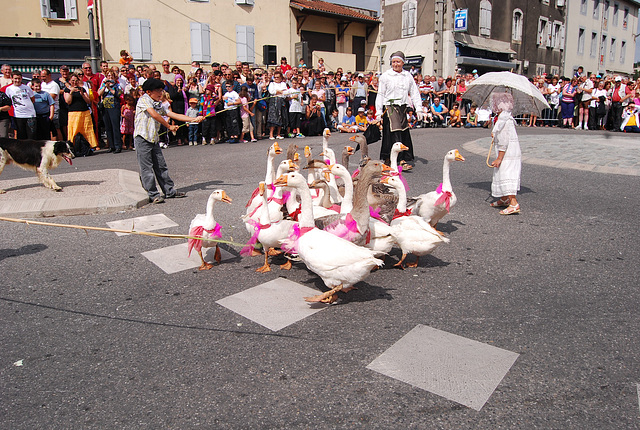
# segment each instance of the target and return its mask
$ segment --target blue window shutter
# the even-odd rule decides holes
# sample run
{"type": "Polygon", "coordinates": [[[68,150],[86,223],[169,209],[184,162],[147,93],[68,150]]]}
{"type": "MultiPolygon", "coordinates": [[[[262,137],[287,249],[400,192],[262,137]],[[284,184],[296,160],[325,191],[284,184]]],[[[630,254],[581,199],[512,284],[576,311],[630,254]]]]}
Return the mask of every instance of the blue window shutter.
{"type": "Polygon", "coordinates": [[[140,21],[139,19],[128,19],[129,31],[129,51],[132,57],[136,60],[142,60],[143,55],[142,52],[142,41],[140,21]]]}
{"type": "Polygon", "coordinates": [[[49,0],[40,0],[41,10],[41,17],[45,18],[49,18],[50,16],[50,11],[49,0]]]}
{"type": "Polygon", "coordinates": [[[142,19],[144,20],[140,20],[140,24],[142,45],[142,60],[151,61],[152,59],[151,31],[150,20],[142,19]]]}
{"type": "Polygon", "coordinates": [[[77,12],[77,0],[65,0],[65,18],[67,19],[76,20],[78,19],[77,12]]]}
{"type": "Polygon", "coordinates": [[[236,25],[236,61],[247,61],[247,37],[246,26],[240,25],[236,25]]]}

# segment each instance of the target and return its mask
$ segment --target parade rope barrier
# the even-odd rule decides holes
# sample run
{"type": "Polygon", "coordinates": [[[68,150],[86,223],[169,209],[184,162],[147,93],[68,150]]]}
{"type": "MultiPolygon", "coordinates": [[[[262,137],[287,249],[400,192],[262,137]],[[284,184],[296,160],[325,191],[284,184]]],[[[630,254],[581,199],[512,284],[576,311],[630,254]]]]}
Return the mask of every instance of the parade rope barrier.
{"type": "Polygon", "coordinates": [[[160,233],[129,230],[124,230],[107,228],[76,225],[59,224],[46,222],[0,217],[0,221],[19,223],[30,225],[36,225],[84,230],[85,234],[89,230],[110,232],[115,233],[121,233],[137,235],[175,239],[186,239],[203,240],[236,246],[243,248],[244,244],[236,243],[232,241],[210,238],[197,237],[186,235],[160,233]]]}

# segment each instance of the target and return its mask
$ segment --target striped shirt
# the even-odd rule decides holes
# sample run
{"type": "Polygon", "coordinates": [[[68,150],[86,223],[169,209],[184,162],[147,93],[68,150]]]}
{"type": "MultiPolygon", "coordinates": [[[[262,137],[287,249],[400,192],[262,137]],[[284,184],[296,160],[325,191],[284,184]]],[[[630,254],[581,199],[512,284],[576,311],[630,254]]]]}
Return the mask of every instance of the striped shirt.
{"type": "Polygon", "coordinates": [[[163,116],[167,115],[166,111],[160,102],[154,102],[152,98],[147,94],[144,94],[138,101],[136,107],[135,120],[134,137],[139,136],[148,141],[148,142],[157,143],[159,139],[159,129],[161,125],[159,122],[152,118],[150,114],[147,111],[148,108],[153,108],[159,115],[163,116]]]}

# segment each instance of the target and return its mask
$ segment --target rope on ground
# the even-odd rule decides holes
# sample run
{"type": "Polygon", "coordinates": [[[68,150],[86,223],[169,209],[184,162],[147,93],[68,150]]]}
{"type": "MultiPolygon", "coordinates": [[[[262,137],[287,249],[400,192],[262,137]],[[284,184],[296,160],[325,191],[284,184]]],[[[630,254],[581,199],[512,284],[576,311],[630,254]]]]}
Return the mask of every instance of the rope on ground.
{"type": "Polygon", "coordinates": [[[129,230],[114,229],[101,227],[96,227],[77,225],[60,224],[54,223],[28,220],[3,217],[0,217],[0,221],[19,223],[30,225],[36,225],[84,230],[86,234],[87,230],[104,231],[114,233],[120,233],[145,236],[184,240],[186,239],[203,240],[236,246],[243,247],[245,244],[236,243],[232,241],[210,238],[197,237],[186,235],[160,233],[129,230]]]}

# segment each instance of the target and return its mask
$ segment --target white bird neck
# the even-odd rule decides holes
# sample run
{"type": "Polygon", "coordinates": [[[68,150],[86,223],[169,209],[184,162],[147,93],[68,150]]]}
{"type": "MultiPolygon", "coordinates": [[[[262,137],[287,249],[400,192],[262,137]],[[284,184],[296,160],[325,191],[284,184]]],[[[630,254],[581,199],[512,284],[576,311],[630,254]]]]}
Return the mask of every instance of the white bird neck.
{"type": "Polygon", "coordinates": [[[309,188],[306,183],[296,187],[301,192],[299,192],[301,200],[301,211],[298,218],[299,227],[308,227],[310,228],[315,227],[315,223],[313,213],[313,206],[312,199],[309,188]]]}
{"type": "Polygon", "coordinates": [[[398,199],[397,210],[400,212],[406,212],[407,208],[407,197],[406,190],[404,186],[401,182],[400,187],[396,187],[396,189],[398,193],[398,199]]]}
{"type": "Polygon", "coordinates": [[[275,155],[271,154],[271,152],[269,152],[267,163],[267,167],[265,179],[265,184],[269,185],[269,186],[275,182],[275,155]]]}
{"type": "Polygon", "coordinates": [[[206,212],[205,217],[205,221],[203,224],[203,228],[206,230],[210,230],[214,228],[216,224],[213,214],[214,205],[216,201],[214,195],[210,195],[207,202],[206,212]]]}
{"type": "Polygon", "coordinates": [[[265,189],[265,191],[261,197],[262,197],[262,203],[260,215],[259,219],[259,223],[262,225],[269,225],[271,224],[269,211],[268,206],[267,191],[269,191],[265,189]]]}
{"type": "Polygon", "coordinates": [[[393,148],[390,155],[390,168],[394,171],[398,172],[398,165],[397,161],[398,155],[400,151],[397,149],[393,148]]]}
{"type": "Polygon", "coordinates": [[[353,183],[351,176],[347,173],[348,174],[338,174],[338,177],[342,178],[344,182],[344,194],[343,199],[341,205],[341,209],[340,213],[345,214],[351,212],[353,208],[353,196],[354,192],[353,183]]]}
{"type": "Polygon", "coordinates": [[[452,186],[450,180],[450,172],[449,174],[451,161],[446,158],[445,159],[443,165],[443,169],[442,190],[451,192],[452,190],[452,186]]]}

